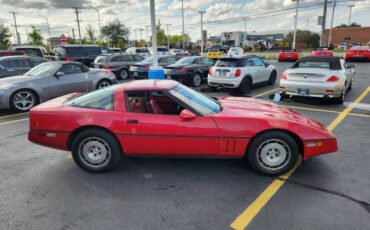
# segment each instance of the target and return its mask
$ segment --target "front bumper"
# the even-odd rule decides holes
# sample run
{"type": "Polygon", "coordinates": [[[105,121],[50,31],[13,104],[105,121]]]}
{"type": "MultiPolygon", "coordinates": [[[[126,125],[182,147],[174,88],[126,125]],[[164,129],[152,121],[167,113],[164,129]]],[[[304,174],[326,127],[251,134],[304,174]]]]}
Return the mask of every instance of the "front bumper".
{"type": "Polygon", "coordinates": [[[304,143],[304,155],[303,159],[306,160],[316,156],[337,151],[338,150],[338,146],[336,138],[330,138],[332,139],[312,140],[305,140],[304,143]]]}
{"type": "Polygon", "coordinates": [[[336,98],[341,96],[342,90],[344,86],[344,83],[336,82],[335,83],[329,82],[309,82],[293,81],[281,80],[280,83],[279,92],[284,95],[299,96],[311,97],[324,98],[336,98]],[[309,94],[299,94],[299,89],[307,89],[309,90],[309,94]]]}
{"type": "Polygon", "coordinates": [[[207,81],[208,81],[208,85],[211,86],[216,87],[220,86],[226,88],[237,88],[239,87],[241,83],[243,78],[242,77],[236,78],[224,78],[214,77],[208,76],[207,81]]]}

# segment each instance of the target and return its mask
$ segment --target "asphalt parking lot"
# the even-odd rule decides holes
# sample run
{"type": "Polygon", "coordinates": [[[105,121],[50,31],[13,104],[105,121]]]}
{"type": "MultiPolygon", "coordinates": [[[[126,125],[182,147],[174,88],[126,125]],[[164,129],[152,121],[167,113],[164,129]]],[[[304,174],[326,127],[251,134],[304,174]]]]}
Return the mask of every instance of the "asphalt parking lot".
{"type": "MultiPolygon", "coordinates": [[[[353,88],[346,96],[346,102],[342,105],[329,104],[316,100],[306,100],[275,102],[312,118],[328,126],[339,139],[339,152],[311,159],[303,163],[289,176],[276,178],[266,177],[255,173],[240,160],[180,159],[157,159],[135,158],[125,159],[116,171],[103,174],[90,174],[82,170],[75,165],[69,153],[42,147],[27,141],[28,121],[28,114],[13,114],[8,111],[0,111],[0,229],[228,229],[232,228],[269,229],[369,229],[370,223],[370,138],[370,63],[356,63],[356,75],[353,88]]],[[[277,86],[258,86],[248,94],[239,96],[254,97],[270,101],[277,86]]],[[[278,76],[293,63],[270,63],[277,66],[278,76]]],[[[228,90],[208,94],[215,96],[229,95],[228,90]]],[[[199,90],[206,88],[205,83],[199,90]]]]}

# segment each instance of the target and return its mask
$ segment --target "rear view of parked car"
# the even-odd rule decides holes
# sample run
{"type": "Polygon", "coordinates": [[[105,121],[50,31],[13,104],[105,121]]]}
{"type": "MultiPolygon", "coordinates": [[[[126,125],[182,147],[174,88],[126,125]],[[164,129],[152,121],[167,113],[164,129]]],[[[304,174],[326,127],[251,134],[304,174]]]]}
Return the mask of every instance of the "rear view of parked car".
{"type": "Polygon", "coordinates": [[[248,91],[255,85],[263,83],[267,83],[272,85],[275,83],[277,74],[275,66],[266,63],[260,58],[256,56],[243,56],[245,57],[222,58],[216,62],[214,66],[210,68],[208,75],[208,84],[211,89],[214,90],[220,87],[235,89],[237,89],[240,93],[244,93],[248,91]]]}
{"type": "Polygon", "coordinates": [[[314,49],[311,53],[311,56],[326,56],[330,57],[334,56],[333,52],[327,48],[318,48],[314,49]]]}
{"type": "Polygon", "coordinates": [[[207,53],[207,57],[214,60],[218,60],[218,59],[222,58],[222,56],[223,52],[218,48],[211,48],[209,49],[208,49],[207,53]]]}
{"type": "MultiPolygon", "coordinates": [[[[148,77],[148,72],[150,67],[153,63],[153,57],[149,57],[144,60],[140,62],[134,64],[130,66],[130,76],[134,78],[135,79],[147,79],[148,77]]],[[[158,65],[164,67],[173,64],[183,57],[179,56],[176,56],[170,55],[172,56],[158,56],[158,65]]]]}
{"type": "Polygon", "coordinates": [[[346,61],[370,61],[370,47],[368,46],[362,46],[358,47],[352,48],[346,52],[345,57],[344,57],[346,61]]]}
{"type": "Polygon", "coordinates": [[[294,49],[284,49],[283,51],[278,54],[278,60],[279,62],[284,61],[295,61],[299,59],[299,53],[294,49]]]}
{"type": "Polygon", "coordinates": [[[55,55],[54,60],[67,61],[74,61],[79,62],[89,67],[92,67],[95,58],[99,55],[103,53],[104,48],[99,46],[93,45],[65,45],[63,46],[56,46],[54,49],[54,53],[55,55]]]}
{"type": "Polygon", "coordinates": [[[238,47],[231,47],[228,52],[227,55],[227,56],[232,57],[239,57],[243,56],[244,51],[243,50],[242,48],[238,47]]]}
{"type": "Polygon", "coordinates": [[[352,88],[352,83],[355,71],[353,65],[347,64],[343,60],[338,57],[315,57],[309,56],[300,59],[295,63],[293,67],[283,72],[280,82],[279,90],[282,98],[284,98],[295,96],[313,97],[327,99],[333,99],[338,103],[343,103],[346,92],[352,88]]]}
{"type": "Polygon", "coordinates": [[[95,59],[94,64],[94,68],[105,69],[111,70],[116,76],[118,80],[124,80],[129,78],[129,67],[133,64],[144,60],[144,57],[137,55],[128,54],[114,53],[114,54],[102,56],[99,56],[95,59]]]}
{"type": "Polygon", "coordinates": [[[0,78],[8,77],[11,76],[20,75],[28,71],[32,68],[38,65],[47,61],[48,60],[37,57],[30,56],[26,56],[22,55],[24,56],[14,56],[0,57],[0,78]]]}
{"type": "Polygon", "coordinates": [[[130,54],[134,54],[139,55],[145,57],[151,56],[150,55],[150,53],[148,49],[144,47],[131,47],[126,50],[126,53],[130,54]]]}

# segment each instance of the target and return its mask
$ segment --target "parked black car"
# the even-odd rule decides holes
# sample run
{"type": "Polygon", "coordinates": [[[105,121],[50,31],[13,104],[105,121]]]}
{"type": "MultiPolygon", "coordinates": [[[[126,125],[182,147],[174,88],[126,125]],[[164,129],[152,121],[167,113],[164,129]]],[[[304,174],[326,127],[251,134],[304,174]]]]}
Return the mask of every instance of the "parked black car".
{"type": "Polygon", "coordinates": [[[215,62],[211,59],[207,57],[194,56],[190,57],[184,57],[175,63],[166,67],[165,68],[166,79],[173,79],[189,85],[195,86],[199,86],[202,82],[207,79],[209,68],[214,65],[215,62]]]}
{"type": "MultiPolygon", "coordinates": [[[[130,66],[130,76],[135,79],[147,79],[148,77],[148,72],[150,67],[153,63],[153,57],[149,57],[144,60],[140,62],[134,64],[130,66]]],[[[180,56],[171,55],[169,56],[158,56],[158,65],[164,67],[176,63],[179,59],[183,58],[180,56]]]]}
{"type": "Polygon", "coordinates": [[[53,60],[70,61],[74,61],[79,62],[91,68],[95,58],[99,55],[104,53],[108,53],[111,51],[107,48],[101,47],[102,46],[90,45],[63,45],[61,46],[57,46],[54,48],[54,52],[55,56],[54,56],[53,60]]]}
{"type": "Polygon", "coordinates": [[[99,68],[108,69],[110,70],[116,75],[117,79],[124,80],[129,78],[129,67],[133,64],[144,60],[144,57],[143,57],[139,55],[132,54],[118,53],[114,53],[112,54],[104,54],[97,57],[96,58],[94,62],[94,68],[99,68]]]}
{"type": "Polygon", "coordinates": [[[0,57],[0,78],[18,75],[21,75],[31,69],[37,65],[47,61],[48,60],[37,57],[27,56],[21,55],[23,56],[12,56],[0,57]]]}

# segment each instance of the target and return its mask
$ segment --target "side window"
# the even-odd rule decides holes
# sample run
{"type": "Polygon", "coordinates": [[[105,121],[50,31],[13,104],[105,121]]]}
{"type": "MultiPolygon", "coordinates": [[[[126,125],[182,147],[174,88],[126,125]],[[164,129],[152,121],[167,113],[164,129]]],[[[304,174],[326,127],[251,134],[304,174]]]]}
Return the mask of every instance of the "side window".
{"type": "Polygon", "coordinates": [[[134,61],[143,61],[145,58],[139,55],[134,55],[134,61]]]}
{"type": "Polygon", "coordinates": [[[121,62],[129,62],[133,61],[133,59],[132,55],[122,55],[121,58],[121,62]]]}
{"type": "Polygon", "coordinates": [[[94,109],[109,110],[113,110],[114,108],[114,91],[115,87],[108,87],[103,89],[91,92],[71,100],[71,101],[67,102],[67,104],[71,106],[78,107],[94,109]]]}
{"type": "Polygon", "coordinates": [[[40,64],[46,62],[42,59],[29,59],[29,60],[31,63],[32,67],[35,66],[39,65],[40,64]]]}
{"type": "Polygon", "coordinates": [[[84,71],[80,68],[81,67],[75,64],[65,64],[67,65],[63,65],[63,67],[58,71],[65,73],[65,75],[81,73],[84,71]]]}
{"type": "Polygon", "coordinates": [[[243,62],[243,66],[246,67],[253,67],[254,65],[253,59],[249,58],[248,59],[244,59],[243,62]]]}
{"type": "Polygon", "coordinates": [[[259,58],[252,58],[254,65],[255,66],[264,66],[264,62],[259,58]]]}
{"type": "Polygon", "coordinates": [[[160,91],[137,91],[133,92],[126,92],[127,105],[126,106],[128,112],[139,113],[143,113],[163,115],[178,115],[183,109],[183,107],[172,99],[167,96],[160,91]]]}
{"type": "Polygon", "coordinates": [[[17,59],[18,65],[18,67],[22,68],[25,67],[32,67],[31,63],[28,59],[24,58],[19,58],[21,59],[17,59]]]}
{"type": "Polygon", "coordinates": [[[5,68],[14,68],[15,66],[15,64],[13,60],[9,60],[1,62],[1,65],[5,68]]]}
{"type": "Polygon", "coordinates": [[[110,61],[111,62],[122,62],[122,60],[121,56],[114,56],[116,57],[112,57],[110,61]]]}

